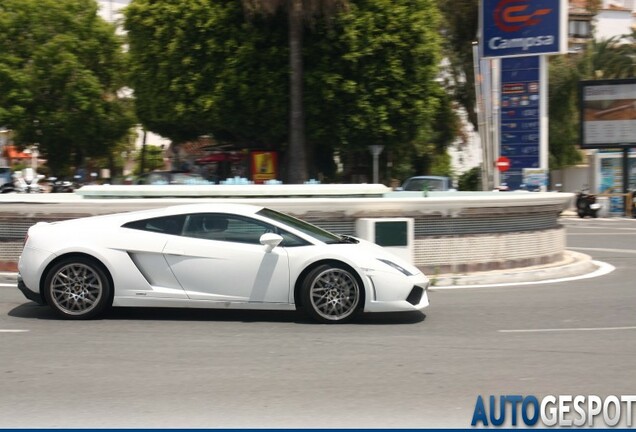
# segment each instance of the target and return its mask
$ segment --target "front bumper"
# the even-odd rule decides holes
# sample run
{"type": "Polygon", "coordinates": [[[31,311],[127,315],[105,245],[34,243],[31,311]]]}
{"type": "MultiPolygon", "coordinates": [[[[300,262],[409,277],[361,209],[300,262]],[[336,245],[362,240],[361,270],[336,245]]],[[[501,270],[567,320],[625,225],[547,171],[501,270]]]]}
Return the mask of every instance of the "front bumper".
{"type": "Polygon", "coordinates": [[[41,305],[45,305],[46,303],[42,297],[39,292],[35,292],[28,288],[24,282],[20,274],[18,274],[17,280],[17,284],[18,288],[23,294],[26,298],[37,303],[41,305]]]}
{"type": "Polygon", "coordinates": [[[381,312],[420,311],[429,306],[428,289],[430,282],[422,273],[406,277],[384,272],[377,272],[372,275],[368,274],[373,290],[374,295],[365,302],[365,312],[381,312]]]}

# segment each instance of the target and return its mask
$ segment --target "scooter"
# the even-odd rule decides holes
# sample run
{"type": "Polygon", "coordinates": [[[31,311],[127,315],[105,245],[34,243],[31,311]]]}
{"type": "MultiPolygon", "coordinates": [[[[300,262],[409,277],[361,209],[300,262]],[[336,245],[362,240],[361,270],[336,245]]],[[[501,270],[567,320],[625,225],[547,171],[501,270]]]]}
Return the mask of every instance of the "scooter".
{"type": "Polygon", "coordinates": [[[23,193],[42,193],[42,187],[38,183],[40,179],[44,177],[43,175],[39,175],[31,168],[25,168],[22,172],[18,172],[14,174],[15,180],[15,188],[16,192],[23,193]]]}
{"type": "Polygon", "coordinates": [[[51,185],[50,193],[70,193],[74,191],[78,186],[72,182],[68,180],[59,179],[55,177],[51,177],[48,179],[51,185]]]}
{"type": "Polygon", "coordinates": [[[598,217],[598,212],[602,206],[597,202],[597,195],[591,194],[584,190],[582,190],[577,194],[576,203],[577,213],[580,218],[583,218],[587,216],[594,218],[598,217]]]}

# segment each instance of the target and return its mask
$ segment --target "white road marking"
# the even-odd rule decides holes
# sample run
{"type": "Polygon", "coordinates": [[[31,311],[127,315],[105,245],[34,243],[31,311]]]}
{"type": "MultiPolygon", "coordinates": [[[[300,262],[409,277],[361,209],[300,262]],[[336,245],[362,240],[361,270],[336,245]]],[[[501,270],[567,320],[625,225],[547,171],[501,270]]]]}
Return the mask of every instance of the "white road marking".
{"type": "MultiPolygon", "coordinates": [[[[636,233],[612,233],[600,232],[597,232],[593,233],[569,233],[566,235],[571,236],[621,236],[630,235],[636,234],[636,233]]],[[[636,229],[630,229],[630,231],[636,231],[636,229]]]]}
{"type": "Polygon", "coordinates": [[[557,279],[544,280],[536,281],[516,282],[494,284],[472,285],[435,286],[430,287],[431,291],[440,290],[466,289],[485,288],[494,288],[516,286],[522,286],[544,284],[550,284],[580,280],[603,276],[610,273],[615,270],[615,267],[610,264],[603,262],[594,260],[593,263],[600,267],[593,272],[587,274],[557,279]]]}
{"type": "Polygon", "coordinates": [[[605,248],[596,248],[580,247],[576,247],[568,246],[568,249],[573,249],[587,251],[608,252],[617,253],[636,254],[636,250],[615,249],[605,248]]]}
{"type": "Polygon", "coordinates": [[[0,283],[0,287],[17,287],[17,284],[13,283],[10,284],[6,283],[0,283]]]}
{"type": "Polygon", "coordinates": [[[21,333],[28,332],[31,330],[19,329],[0,329],[0,333],[21,333]]]}
{"type": "Polygon", "coordinates": [[[562,332],[585,331],[605,331],[628,330],[636,330],[636,326],[628,326],[624,327],[608,327],[586,328],[567,328],[535,329],[527,329],[505,330],[498,330],[498,332],[503,333],[528,333],[551,332],[562,332]]]}

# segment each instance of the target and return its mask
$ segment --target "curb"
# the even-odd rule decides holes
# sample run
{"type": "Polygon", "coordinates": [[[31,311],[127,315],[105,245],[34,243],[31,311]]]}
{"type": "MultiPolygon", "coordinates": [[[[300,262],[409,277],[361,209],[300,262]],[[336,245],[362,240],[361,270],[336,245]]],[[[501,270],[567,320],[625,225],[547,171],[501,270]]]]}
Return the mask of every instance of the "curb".
{"type": "Polygon", "coordinates": [[[6,272],[2,271],[1,273],[0,271],[0,285],[3,284],[17,284],[17,273],[15,272],[6,272]]]}
{"type": "Polygon", "coordinates": [[[564,250],[564,257],[561,261],[551,264],[504,270],[499,270],[466,274],[445,274],[428,277],[432,280],[431,289],[439,289],[464,286],[483,285],[531,282],[537,282],[585,275],[596,271],[599,267],[589,255],[568,250],[564,250]]]}

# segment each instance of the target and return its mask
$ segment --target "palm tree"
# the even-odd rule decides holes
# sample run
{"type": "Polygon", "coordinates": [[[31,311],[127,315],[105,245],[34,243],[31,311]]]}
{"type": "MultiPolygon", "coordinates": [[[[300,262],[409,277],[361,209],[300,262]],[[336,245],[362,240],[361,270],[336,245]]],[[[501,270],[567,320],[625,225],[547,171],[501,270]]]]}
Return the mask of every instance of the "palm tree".
{"type": "Polygon", "coordinates": [[[635,33],[630,35],[616,36],[598,41],[591,41],[579,65],[579,70],[582,76],[587,79],[594,78],[612,79],[629,78],[633,77],[636,73],[636,46],[634,42],[635,33]]]}
{"type": "Polygon", "coordinates": [[[340,9],[344,9],[348,4],[347,0],[242,0],[244,9],[248,17],[257,14],[272,15],[282,8],[286,9],[288,17],[288,25],[290,80],[290,105],[287,182],[292,183],[301,183],[308,179],[307,158],[307,153],[305,141],[303,97],[303,65],[302,54],[304,22],[311,22],[317,15],[330,16],[334,14],[340,9]]]}

